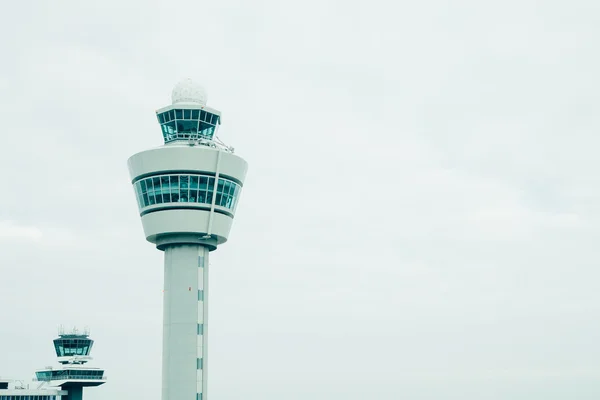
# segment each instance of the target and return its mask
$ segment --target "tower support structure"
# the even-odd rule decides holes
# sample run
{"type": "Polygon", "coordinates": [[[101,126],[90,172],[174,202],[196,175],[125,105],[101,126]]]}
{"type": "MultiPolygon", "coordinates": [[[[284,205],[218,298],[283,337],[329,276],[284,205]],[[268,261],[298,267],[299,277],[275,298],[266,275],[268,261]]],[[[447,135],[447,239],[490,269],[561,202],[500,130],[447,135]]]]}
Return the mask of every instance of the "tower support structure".
{"type": "Polygon", "coordinates": [[[208,342],[208,297],[209,253],[227,241],[247,171],[247,163],[216,137],[216,132],[221,123],[221,112],[206,106],[206,94],[202,88],[189,80],[184,80],[173,89],[171,105],[156,111],[163,135],[164,146],[136,153],[128,161],[129,170],[146,239],[164,252],[162,400],[207,400],[208,342]]]}
{"type": "Polygon", "coordinates": [[[177,398],[181,396],[185,398],[206,392],[206,374],[208,366],[207,347],[208,323],[207,312],[208,264],[209,250],[206,246],[197,244],[170,244],[164,250],[163,347],[163,398],[177,398]]]}

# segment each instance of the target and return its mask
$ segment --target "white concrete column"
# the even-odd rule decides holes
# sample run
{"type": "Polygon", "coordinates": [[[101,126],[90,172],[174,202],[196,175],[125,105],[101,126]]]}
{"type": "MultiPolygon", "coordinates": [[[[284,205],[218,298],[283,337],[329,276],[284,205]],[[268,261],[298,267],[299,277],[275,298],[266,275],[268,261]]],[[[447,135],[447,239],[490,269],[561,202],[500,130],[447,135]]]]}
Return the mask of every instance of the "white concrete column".
{"type": "Polygon", "coordinates": [[[209,251],[207,247],[202,247],[199,254],[198,263],[199,272],[198,279],[199,284],[198,307],[198,323],[201,330],[197,337],[197,346],[198,344],[197,356],[201,363],[200,367],[197,371],[197,392],[202,396],[198,396],[198,400],[207,400],[207,381],[208,359],[208,348],[207,344],[208,336],[208,291],[209,287],[208,283],[209,269],[209,251]]]}
{"type": "Polygon", "coordinates": [[[205,341],[206,327],[205,308],[207,307],[206,282],[208,271],[208,249],[201,245],[195,244],[172,244],[165,248],[164,300],[163,351],[162,400],[206,400],[205,389],[206,378],[203,374],[207,365],[204,359],[206,352],[205,341]]]}

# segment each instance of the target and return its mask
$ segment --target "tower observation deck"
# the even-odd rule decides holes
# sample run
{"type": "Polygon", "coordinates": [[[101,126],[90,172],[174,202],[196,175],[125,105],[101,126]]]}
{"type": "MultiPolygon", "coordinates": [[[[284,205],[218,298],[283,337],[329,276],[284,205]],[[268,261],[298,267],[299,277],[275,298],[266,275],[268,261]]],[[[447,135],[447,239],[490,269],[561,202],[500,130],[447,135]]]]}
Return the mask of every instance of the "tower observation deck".
{"type": "Polygon", "coordinates": [[[203,88],[188,79],[176,85],[172,93],[172,104],[156,111],[165,145],[135,154],[127,162],[146,239],[164,252],[162,400],[207,400],[208,277],[209,253],[227,241],[247,170],[247,163],[216,137],[221,121],[221,112],[206,106],[207,96],[203,88]]]}

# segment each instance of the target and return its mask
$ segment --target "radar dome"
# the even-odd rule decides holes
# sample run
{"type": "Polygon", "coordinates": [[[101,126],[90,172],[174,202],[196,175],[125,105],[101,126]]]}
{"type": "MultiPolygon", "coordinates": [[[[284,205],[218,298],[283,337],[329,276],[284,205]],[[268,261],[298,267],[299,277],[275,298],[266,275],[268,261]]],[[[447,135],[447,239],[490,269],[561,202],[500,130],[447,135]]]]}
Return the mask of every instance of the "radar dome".
{"type": "Polygon", "coordinates": [[[207,95],[205,89],[200,85],[194,82],[188,78],[180,82],[173,88],[172,95],[172,104],[190,103],[205,106],[207,101],[207,95]]]}

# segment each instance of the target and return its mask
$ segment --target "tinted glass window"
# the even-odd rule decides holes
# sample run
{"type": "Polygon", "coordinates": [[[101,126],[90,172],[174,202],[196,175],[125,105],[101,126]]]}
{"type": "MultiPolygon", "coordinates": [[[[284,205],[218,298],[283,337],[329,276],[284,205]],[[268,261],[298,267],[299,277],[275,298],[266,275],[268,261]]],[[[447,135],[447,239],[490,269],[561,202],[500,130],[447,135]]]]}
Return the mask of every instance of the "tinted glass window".
{"type": "MultiPolygon", "coordinates": [[[[208,205],[212,205],[215,181],[215,178],[210,176],[196,174],[192,175],[184,174],[174,174],[170,175],[162,175],[144,179],[134,183],[134,187],[138,201],[140,209],[156,204],[171,203],[198,203],[208,205]]],[[[235,210],[236,199],[239,192],[239,186],[234,182],[227,179],[220,178],[217,184],[217,190],[215,194],[215,206],[224,207],[231,210],[235,210]]]]}
{"type": "Polygon", "coordinates": [[[186,135],[197,135],[198,131],[198,122],[193,120],[183,120],[177,122],[177,132],[181,137],[181,134],[186,135]]]}
{"type": "Polygon", "coordinates": [[[204,137],[208,139],[212,139],[214,132],[214,127],[205,125],[205,126],[200,127],[200,133],[199,131],[200,136],[204,137]]]}

